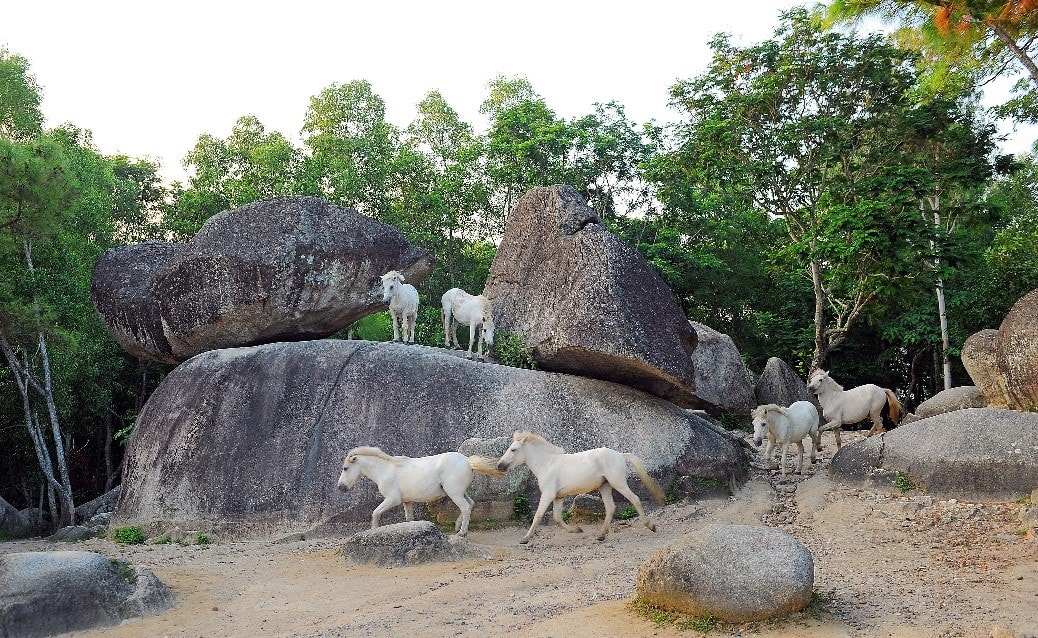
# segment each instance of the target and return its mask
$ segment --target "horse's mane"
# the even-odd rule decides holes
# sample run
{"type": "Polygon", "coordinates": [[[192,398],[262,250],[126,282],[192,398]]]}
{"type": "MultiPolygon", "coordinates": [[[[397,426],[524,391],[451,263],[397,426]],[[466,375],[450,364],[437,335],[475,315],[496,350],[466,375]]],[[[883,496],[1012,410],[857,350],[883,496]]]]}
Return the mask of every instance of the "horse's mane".
{"type": "Polygon", "coordinates": [[[354,455],[371,456],[395,463],[399,463],[402,459],[399,457],[395,457],[387,454],[377,447],[369,446],[363,446],[352,449],[346,456],[348,457],[354,455]]]}
{"type": "Polygon", "coordinates": [[[514,440],[522,440],[526,443],[530,443],[548,447],[551,451],[562,454],[566,452],[564,449],[548,441],[542,437],[529,431],[517,431],[514,436],[514,440]]]}
{"type": "Polygon", "coordinates": [[[381,276],[381,280],[386,280],[392,278],[397,278],[401,281],[404,281],[404,277],[403,274],[396,270],[392,270],[381,276]]]}

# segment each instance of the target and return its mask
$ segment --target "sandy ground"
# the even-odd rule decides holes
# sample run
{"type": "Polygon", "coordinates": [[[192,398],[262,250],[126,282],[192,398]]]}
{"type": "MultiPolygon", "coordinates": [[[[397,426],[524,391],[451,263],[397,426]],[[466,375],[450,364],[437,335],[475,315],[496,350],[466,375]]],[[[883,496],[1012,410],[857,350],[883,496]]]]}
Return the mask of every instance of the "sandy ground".
{"type": "MultiPolygon", "coordinates": [[[[216,542],[207,546],[153,545],[124,546],[98,538],[74,546],[149,567],[178,595],[177,607],[161,615],[127,622],[113,629],[73,634],[80,637],[439,636],[630,637],[703,635],[687,620],[633,609],[637,568],[656,550],[711,523],[764,524],[783,528],[806,545],[814,555],[816,600],[807,610],[787,618],[739,626],[718,625],[709,630],[710,636],[817,637],[861,636],[906,637],[995,636],[1000,638],[1038,636],[1038,544],[1021,521],[1022,506],[948,501],[917,493],[877,492],[833,484],[824,468],[836,446],[828,439],[821,459],[802,476],[782,478],[756,466],[750,481],[731,498],[649,507],[660,530],[654,534],[637,523],[617,521],[605,542],[595,542],[593,533],[569,534],[549,523],[527,547],[516,544],[524,529],[471,530],[468,539],[494,558],[389,569],[352,564],[336,554],[343,540],[216,542]]],[[[0,552],[70,549],[69,545],[37,541],[0,543],[0,552]]]]}

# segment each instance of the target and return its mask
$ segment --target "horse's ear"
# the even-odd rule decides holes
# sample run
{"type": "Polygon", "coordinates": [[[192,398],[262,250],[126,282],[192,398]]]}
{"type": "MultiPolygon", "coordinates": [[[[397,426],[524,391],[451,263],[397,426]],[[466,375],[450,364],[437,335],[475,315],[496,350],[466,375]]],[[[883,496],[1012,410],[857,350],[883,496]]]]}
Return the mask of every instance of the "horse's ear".
{"type": "Polygon", "coordinates": [[[406,281],[405,277],[404,277],[403,273],[401,273],[397,272],[397,276],[399,281],[402,282],[406,281]]]}

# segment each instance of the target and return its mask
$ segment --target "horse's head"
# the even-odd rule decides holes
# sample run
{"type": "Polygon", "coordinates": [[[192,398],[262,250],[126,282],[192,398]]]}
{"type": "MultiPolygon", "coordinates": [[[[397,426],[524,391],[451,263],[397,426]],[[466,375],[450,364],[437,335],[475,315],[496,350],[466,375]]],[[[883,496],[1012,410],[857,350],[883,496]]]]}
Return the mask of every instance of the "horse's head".
{"type": "Polygon", "coordinates": [[[343,462],[342,471],[338,480],[337,485],[338,489],[345,491],[354,486],[361,476],[361,468],[359,463],[357,454],[351,453],[346,456],[343,462]]]}
{"type": "Polygon", "coordinates": [[[495,323],[489,308],[482,314],[481,337],[488,347],[492,347],[494,342],[495,323]]]}
{"type": "Polygon", "coordinates": [[[405,279],[403,274],[395,270],[393,270],[381,276],[383,292],[383,301],[388,304],[398,292],[405,279]]]}
{"type": "Polygon", "coordinates": [[[807,386],[809,391],[815,394],[818,394],[826,383],[830,378],[827,372],[821,369],[816,369],[810,376],[807,386]]]}
{"type": "Polygon", "coordinates": [[[516,431],[513,436],[513,441],[509,447],[498,461],[497,466],[498,470],[503,472],[508,470],[525,462],[525,451],[524,446],[529,441],[532,434],[528,432],[516,431]]]}
{"type": "Polygon", "coordinates": [[[758,446],[762,445],[763,438],[768,429],[767,420],[767,406],[761,405],[751,411],[753,427],[753,443],[758,446]]]}

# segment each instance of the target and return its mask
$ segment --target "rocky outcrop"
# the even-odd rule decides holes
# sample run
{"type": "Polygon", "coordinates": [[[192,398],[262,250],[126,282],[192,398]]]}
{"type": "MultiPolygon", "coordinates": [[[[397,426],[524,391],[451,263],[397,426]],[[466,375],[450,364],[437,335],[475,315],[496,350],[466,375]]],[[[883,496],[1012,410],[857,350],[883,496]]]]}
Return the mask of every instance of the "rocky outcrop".
{"type": "Polygon", "coordinates": [[[348,539],[340,551],[343,556],[355,562],[386,567],[418,565],[422,563],[456,561],[474,557],[489,558],[489,553],[477,551],[471,544],[456,536],[448,537],[431,521],[414,521],[394,524],[359,532],[348,539]]]}
{"type": "Polygon", "coordinates": [[[772,357],[767,360],[763,373],[755,386],[756,405],[762,405],[771,403],[782,406],[788,406],[797,401],[808,401],[818,406],[817,396],[809,391],[806,383],[791,367],[778,357],[772,357]]]}
{"type": "Polygon", "coordinates": [[[609,232],[575,189],[567,185],[534,189],[525,195],[511,211],[483,293],[490,299],[497,328],[524,335],[541,369],[618,382],[659,396],[685,407],[702,408],[706,403],[696,394],[693,355],[697,337],[674,297],[661,278],[638,252],[609,232]]]}
{"type": "Polygon", "coordinates": [[[813,558],[809,550],[786,532],[770,527],[714,524],[706,527],[655,553],[639,570],[637,581],[638,598],[646,603],[676,612],[733,623],[751,622],[786,615],[803,609],[811,601],[813,582],[813,558]]]}
{"type": "MultiPolygon", "coordinates": [[[[694,415],[654,396],[609,382],[470,361],[434,347],[359,341],[321,340],[205,352],[174,369],[155,390],[139,416],[127,448],[121,499],[114,524],[138,524],[150,528],[175,523],[187,529],[213,530],[222,536],[307,531],[338,534],[369,523],[372,510],[382,499],[367,478],[345,493],[335,489],[344,454],[355,445],[375,445],[392,454],[423,456],[457,449],[466,439],[509,437],[517,429],[531,429],[570,451],[606,446],[640,455],[655,478],[668,487],[686,475],[733,484],[744,478],[744,458],[738,442],[717,432],[694,415]]],[[[400,520],[400,508],[387,513],[384,523],[400,520]]]]}
{"type": "Polygon", "coordinates": [[[21,537],[30,534],[32,530],[32,522],[23,514],[16,509],[5,500],[0,497],[0,535],[8,537],[21,537]]]}
{"type": "Polygon", "coordinates": [[[172,607],[175,601],[173,593],[146,568],[119,563],[92,552],[72,551],[13,553],[0,556],[0,636],[41,637],[116,625],[128,618],[157,614],[172,607]]]}
{"type": "Polygon", "coordinates": [[[746,415],[756,406],[753,381],[734,342],[729,336],[698,322],[690,322],[697,335],[697,346],[691,357],[695,373],[695,382],[696,394],[708,412],[715,414],[723,412],[746,415]]]}
{"type": "Polygon", "coordinates": [[[212,216],[189,243],[180,244],[153,242],[109,250],[95,267],[91,291],[94,304],[109,332],[126,351],[140,358],[175,364],[207,350],[280,341],[322,338],[385,306],[376,292],[380,276],[391,269],[403,272],[409,282],[418,283],[432,270],[435,261],[426,250],[410,245],[398,230],[352,211],[313,197],[292,196],[265,200],[212,216]]]}
{"type": "Polygon", "coordinates": [[[916,420],[928,418],[936,415],[963,409],[988,407],[988,403],[984,395],[977,386],[959,386],[940,392],[917,406],[915,413],[916,420]]]}
{"type": "Polygon", "coordinates": [[[996,365],[1004,381],[1006,390],[1009,396],[1009,407],[1016,410],[1038,411],[1038,290],[1034,290],[1017,301],[1002,322],[995,340],[996,365]]]}
{"type": "Polygon", "coordinates": [[[1009,396],[1005,386],[1005,381],[998,369],[996,358],[996,339],[999,332],[995,329],[987,329],[978,332],[967,338],[963,344],[960,355],[962,363],[976,386],[987,399],[989,407],[1005,409],[1009,407],[1009,396]]]}
{"type": "Polygon", "coordinates": [[[114,511],[117,504],[121,490],[120,485],[98,497],[76,507],[76,512],[77,520],[88,520],[95,516],[95,515],[114,511]]]}
{"type": "Polygon", "coordinates": [[[1035,443],[1035,434],[1038,430],[1038,414],[990,408],[969,408],[941,414],[906,425],[880,435],[856,441],[837,452],[830,465],[830,473],[836,479],[851,483],[891,487],[901,473],[917,487],[936,497],[966,500],[1011,502],[1028,495],[1038,486],[1038,447],[1035,443]]]}

